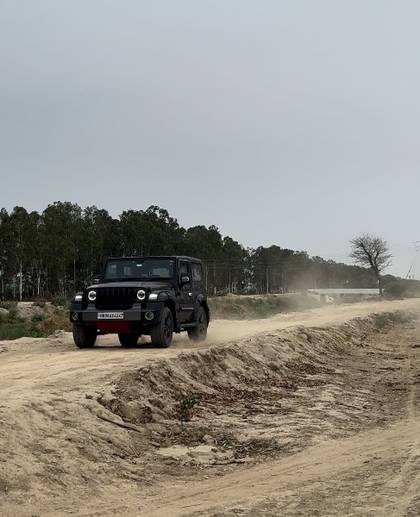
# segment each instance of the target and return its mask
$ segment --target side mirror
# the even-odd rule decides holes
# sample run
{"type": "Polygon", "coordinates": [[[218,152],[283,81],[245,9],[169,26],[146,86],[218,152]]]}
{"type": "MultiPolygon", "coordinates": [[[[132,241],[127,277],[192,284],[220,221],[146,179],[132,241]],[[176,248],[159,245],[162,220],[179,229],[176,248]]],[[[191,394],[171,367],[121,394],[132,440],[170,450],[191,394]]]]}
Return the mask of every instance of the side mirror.
{"type": "Polygon", "coordinates": [[[190,283],[190,277],[188,276],[182,276],[181,279],[181,285],[184,285],[190,283]]]}

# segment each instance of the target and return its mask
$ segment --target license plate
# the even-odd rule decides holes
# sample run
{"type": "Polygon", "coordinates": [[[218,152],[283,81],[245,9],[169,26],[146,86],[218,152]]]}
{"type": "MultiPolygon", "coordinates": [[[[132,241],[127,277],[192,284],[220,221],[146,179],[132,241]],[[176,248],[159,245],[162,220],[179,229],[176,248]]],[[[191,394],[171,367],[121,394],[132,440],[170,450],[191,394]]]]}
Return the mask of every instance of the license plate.
{"type": "Polygon", "coordinates": [[[124,312],[99,312],[97,315],[98,320],[123,320],[124,318],[124,312]]]}

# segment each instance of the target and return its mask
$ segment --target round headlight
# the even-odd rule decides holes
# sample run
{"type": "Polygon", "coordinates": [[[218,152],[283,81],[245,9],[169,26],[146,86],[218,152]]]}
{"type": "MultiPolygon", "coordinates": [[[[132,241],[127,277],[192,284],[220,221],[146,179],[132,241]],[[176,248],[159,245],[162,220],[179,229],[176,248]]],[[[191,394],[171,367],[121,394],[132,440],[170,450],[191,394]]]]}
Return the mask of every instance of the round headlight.
{"type": "Polygon", "coordinates": [[[145,291],[141,289],[142,290],[138,290],[137,294],[137,298],[139,301],[143,301],[146,297],[146,293],[145,291]]]}
{"type": "Polygon", "coordinates": [[[96,291],[89,291],[88,296],[89,301],[94,302],[96,299],[97,295],[96,291]]]}

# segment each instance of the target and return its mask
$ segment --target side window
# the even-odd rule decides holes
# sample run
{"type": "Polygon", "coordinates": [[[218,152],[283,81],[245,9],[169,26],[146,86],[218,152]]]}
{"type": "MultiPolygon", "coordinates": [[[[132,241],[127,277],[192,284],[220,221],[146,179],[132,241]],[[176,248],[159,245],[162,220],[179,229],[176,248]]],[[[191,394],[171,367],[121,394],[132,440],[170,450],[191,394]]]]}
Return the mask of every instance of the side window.
{"type": "Polygon", "coordinates": [[[186,262],[181,262],[180,265],[179,274],[180,272],[180,277],[187,276],[189,276],[188,265],[188,263],[186,262]]]}
{"type": "Polygon", "coordinates": [[[201,282],[203,277],[202,272],[202,268],[201,264],[193,264],[191,265],[192,271],[192,280],[195,282],[201,282]]]}

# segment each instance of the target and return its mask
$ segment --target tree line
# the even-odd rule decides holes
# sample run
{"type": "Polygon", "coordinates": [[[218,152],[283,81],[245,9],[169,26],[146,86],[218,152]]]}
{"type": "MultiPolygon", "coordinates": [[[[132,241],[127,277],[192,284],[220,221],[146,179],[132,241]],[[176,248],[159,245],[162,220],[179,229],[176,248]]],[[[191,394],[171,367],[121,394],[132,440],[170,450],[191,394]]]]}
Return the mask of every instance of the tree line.
{"type": "Polygon", "coordinates": [[[274,293],[321,287],[377,287],[377,281],[374,274],[366,268],[338,263],[318,257],[310,257],[308,253],[272,246],[247,249],[229,236],[223,236],[216,226],[195,226],[185,229],[163,208],[152,206],[144,210],[125,210],[115,219],[106,210],[92,206],[84,208],[69,202],[55,202],[40,213],[17,206],[10,213],[5,209],[0,210],[0,298],[5,299],[22,299],[49,298],[59,296],[68,297],[88,284],[102,268],[105,258],[109,256],[186,255],[196,256],[203,260],[206,286],[210,295],[228,292],[257,293],[274,293]]]}

